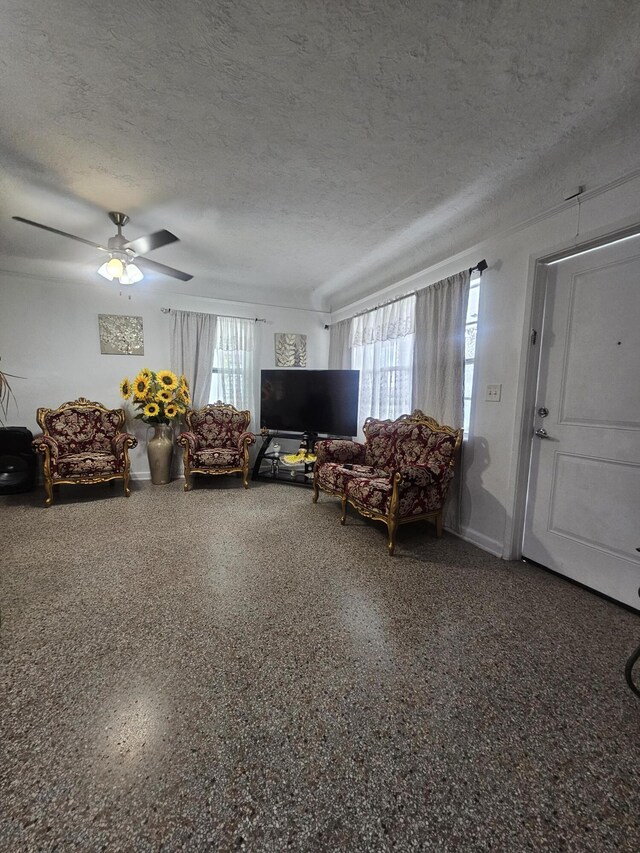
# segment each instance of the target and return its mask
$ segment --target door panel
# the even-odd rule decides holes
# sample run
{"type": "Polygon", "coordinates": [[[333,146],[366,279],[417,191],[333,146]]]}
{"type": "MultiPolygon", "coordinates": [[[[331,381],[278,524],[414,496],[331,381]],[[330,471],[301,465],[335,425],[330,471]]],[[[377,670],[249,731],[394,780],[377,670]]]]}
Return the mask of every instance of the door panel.
{"type": "Polygon", "coordinates": [[[599,549],[606,553],[624,558],[634,551],[638,537],[637,526],[637,497],[640,493],[640,466],[558,452],[556,456],[549,516],[548,531],[599,549]],[[614,493],[618,494],[615,511],[611,512],[610,497],[614,493]]]}
{"type": "Polygon", "coordinates": [[[546,419],[536,415],[532,433],[542,428],[547,436],[532,436],[531,460],[522,555],[636,608],[640,583],[640,450],[640,237],[548,266],[547,274],[536,405],[550,410],[546,419]]]}
{"type": "Polygon", "coordinates": [[[638,333],[638,262],[632,258],[622,262],[575,273],[567,283],[570,288],[570,298],[564,370],[562,375],[561,422],[587,425],[640,428],[640,393],[638,389],[638,353],[632,344],[638,333]]]}

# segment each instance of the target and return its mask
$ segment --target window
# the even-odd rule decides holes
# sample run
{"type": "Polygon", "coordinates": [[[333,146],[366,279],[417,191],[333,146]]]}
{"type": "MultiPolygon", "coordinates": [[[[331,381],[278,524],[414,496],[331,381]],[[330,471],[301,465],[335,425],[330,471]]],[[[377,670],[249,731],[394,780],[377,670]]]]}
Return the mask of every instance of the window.
{"type": "Polygon", "coordinates": [[[354,318],[351,325],[351,367],[360,371],[360,392],[358,422],[360,426],[368,416],[384,419],[392,419],[411,411],[413,358],[415,334],[415,296],[411,296],[354,318]]]}
{"type": "Polygon", "coordinates": [[[239,410],[248,409],[255,418],[254,384],[255,378],[254,368],[255,324],[253,320],[228,317],[218,317],[216,323],[210,403],[221,401],[232,405],[239,410]]]}
{"type": "Polygon", "coordinates": [[[464,382],[464,434],[468,435],[469,429],[474,375],[477,327],[481,276],[478,271],[471,276],[465,331],[465,359],[464,382]]]}
{"type": "MultiPolygon", "coordinates": [[[[349,332],[350,367],[360,371],[360,397],[358,421],[361,425],[368,416],[384,419],[394,419],[401,415],[412,411],[413,360],[414,356],[416,297],[412,295],[352,319],[349,332]]],[[[474,375],[481,275],[476,271],[470,278],[464,342],[464,386],[463,427],[465,436],[469,433],[474,375]]]]}

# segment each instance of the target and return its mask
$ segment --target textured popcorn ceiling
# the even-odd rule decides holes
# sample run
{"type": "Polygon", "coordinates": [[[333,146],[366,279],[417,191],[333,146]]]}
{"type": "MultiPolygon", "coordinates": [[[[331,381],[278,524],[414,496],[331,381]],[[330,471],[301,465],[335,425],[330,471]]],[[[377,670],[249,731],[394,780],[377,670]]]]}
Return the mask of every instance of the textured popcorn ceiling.
{"type": "Polygon", "coordinates": [[[149,256],[195,274],[190,284],[149,276],[140,288],[333,309],[466,247],[490,232],[561,201],[566,188],[576,184],[598,185],[638,167],[640,3],[623,0],[510,1],[346,0],[128,0],[4,0],[0,6],[0,151],[4,168],[0,180],[0,266],[33,272],[48,267],[56,277],[94,277],[99,257],[89,248],[11,221],[11,215],[21,215],[100,242],[115,232],[104,211],[126,211],[133,221],[124,231],[131,238],[165,226],[182,240],[149,256]]]}

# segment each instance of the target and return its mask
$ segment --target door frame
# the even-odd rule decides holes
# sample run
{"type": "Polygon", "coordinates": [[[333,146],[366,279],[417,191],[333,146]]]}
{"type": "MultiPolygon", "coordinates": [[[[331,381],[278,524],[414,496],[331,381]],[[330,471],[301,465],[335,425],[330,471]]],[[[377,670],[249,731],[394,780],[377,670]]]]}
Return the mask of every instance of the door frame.
{"type": "Polygon", "coordinates": [[[515,464],[512,512],[512,522],[509,530],[505,530],[503,558],[510,560],[521,560],[532,449],[532,441],[541,348],[548,270],[551,263],[593,250],[634,237],[640,238],[640,221],[634,224],[579,243],[566,246],[536,257],[531,257],[529,279],[532,283],[521,346],[526,350],[523,369],[524,373],[520,380],[519,424],[514,437],[514,451],[515,464]],[[537,332],[537,345],[531,345],[532,330],[537,332]]]}

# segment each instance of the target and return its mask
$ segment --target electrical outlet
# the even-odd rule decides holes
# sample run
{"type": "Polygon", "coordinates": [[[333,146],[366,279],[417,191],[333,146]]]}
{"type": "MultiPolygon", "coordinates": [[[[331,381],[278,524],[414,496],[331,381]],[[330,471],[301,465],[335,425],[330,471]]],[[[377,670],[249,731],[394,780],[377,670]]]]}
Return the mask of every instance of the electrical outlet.
{"type": "Polygon", "coordinates": [[[486,388],[486,393],[485,400],[491,402],[500,402],[501,398],[501,394],[502,384],[489,384],[486,388]]]}

